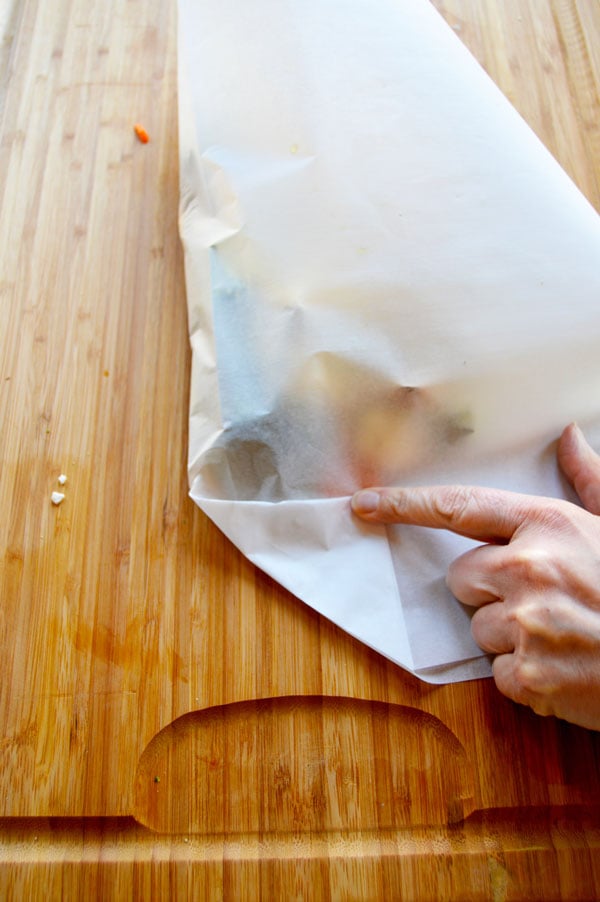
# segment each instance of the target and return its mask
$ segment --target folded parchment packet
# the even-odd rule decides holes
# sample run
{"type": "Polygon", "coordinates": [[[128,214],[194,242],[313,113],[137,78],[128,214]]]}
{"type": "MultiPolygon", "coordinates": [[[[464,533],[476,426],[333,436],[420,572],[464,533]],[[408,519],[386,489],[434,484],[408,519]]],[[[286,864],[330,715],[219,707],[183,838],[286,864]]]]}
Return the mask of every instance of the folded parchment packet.
{"type": "Polygon", "coordinates": [[[473,543],[450,534],[413,528],[368,527],[350,514],[349,496],[362,485],[466,482],[567,497],[556,467],[553,443],[566,423],[577,418],[593,441],[600,441],[600,218],[427,0],[180,0],[180,146],[181,220],[193,356],[189,462],[190,495],[245,555],[309,605],[379,652],[428,681],[443,682],[489,675],[490,663],[471,639],[467,611],[450,596],[443,582],[448,562],[473,543]]]}

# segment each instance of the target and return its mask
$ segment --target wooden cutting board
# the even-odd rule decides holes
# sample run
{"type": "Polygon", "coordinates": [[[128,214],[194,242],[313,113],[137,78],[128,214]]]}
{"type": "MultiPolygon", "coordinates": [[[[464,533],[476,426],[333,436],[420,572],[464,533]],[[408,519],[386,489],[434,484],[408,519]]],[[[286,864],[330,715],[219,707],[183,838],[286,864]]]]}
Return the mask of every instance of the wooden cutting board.
{"type": "MultiPolygon", "coordinates": [[[[186,471],[189,359],[182,258],[178,234],[176,12],[174,0],[5,0],[0,10],[0,327],[0,897],[11,899],[533,899],[600,898],[600,735],[538,716],[501,698],[490,680],[440,687],[423,684],[333,627],[249,564],[187,498],[186,471]],[[132,131],[140,121],[151,138],[143,145],[132,131]],[[66,496],[59,506],[50,501],[58,489],[66,496]]],[[[437,0],[439,9],[592,202],[600,211],[600,3],[592,0],[437,0]]]]}

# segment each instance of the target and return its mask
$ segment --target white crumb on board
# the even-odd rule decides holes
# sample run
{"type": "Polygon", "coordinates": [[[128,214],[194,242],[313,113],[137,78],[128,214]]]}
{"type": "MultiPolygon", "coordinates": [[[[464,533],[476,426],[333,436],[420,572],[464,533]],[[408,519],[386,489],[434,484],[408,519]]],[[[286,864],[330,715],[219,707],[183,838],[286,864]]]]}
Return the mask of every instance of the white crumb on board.
{"type": "Polygon", "coordinates": [[[51,495],[51,500],[54,505],[58,505],[62,503],[65,497],[63,493],[55,491],[51,495]]]}
{"type": "Polygon", "coordinates": [[[60,474],[58,477],[58,483],[61,485],[65,485],[67,481],[67,476],[64,474],[60,474]]]}

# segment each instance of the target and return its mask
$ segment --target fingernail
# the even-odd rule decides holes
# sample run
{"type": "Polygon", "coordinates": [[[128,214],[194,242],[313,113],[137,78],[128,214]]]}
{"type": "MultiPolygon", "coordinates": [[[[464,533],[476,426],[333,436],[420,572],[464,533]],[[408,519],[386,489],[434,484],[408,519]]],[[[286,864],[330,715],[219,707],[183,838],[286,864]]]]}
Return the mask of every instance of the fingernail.
{"type": "Polygon", "coordinates": [[[588,444],[584,434],[578,424],[575,421],[571,423],[571,435],[580,446],[588,444]]]}
{"type": "Polygon", "coordinates": [[[365,514],[374,513],[379,507],[380,496],[377,492],[370,490],[364,490],[356,493],[352,500],[352,506],[354,511],[360,514],[365,514]]]}

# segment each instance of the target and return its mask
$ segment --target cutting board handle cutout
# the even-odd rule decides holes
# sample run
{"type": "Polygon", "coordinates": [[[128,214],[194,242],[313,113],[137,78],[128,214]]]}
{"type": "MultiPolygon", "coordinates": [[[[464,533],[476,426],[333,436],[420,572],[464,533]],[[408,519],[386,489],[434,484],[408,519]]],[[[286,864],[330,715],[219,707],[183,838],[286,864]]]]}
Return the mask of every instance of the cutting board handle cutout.
{"type": "Polygon", "coordinates": [[[314,696],[288,696],[222,705],[183,715],[156,735],[142,754],[137,768],[134,817],[143,825],[165,834],[244,835],[393,829],[418,825],[444,825],[457,823],[473,810],[472,766],[456,736],[438,718],[412,707],[350,698],[314,696]]]}

